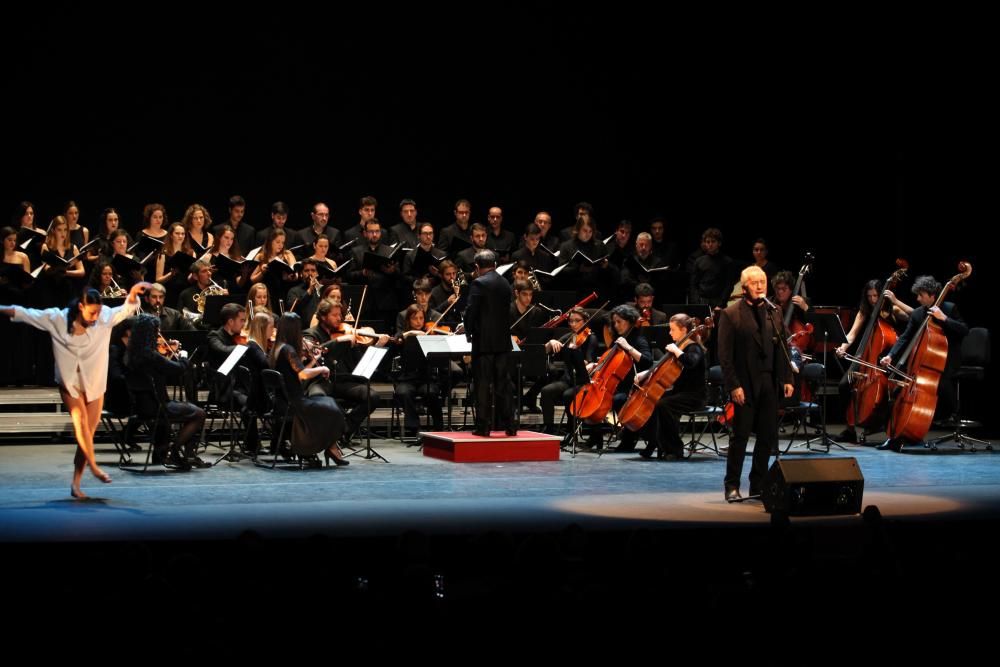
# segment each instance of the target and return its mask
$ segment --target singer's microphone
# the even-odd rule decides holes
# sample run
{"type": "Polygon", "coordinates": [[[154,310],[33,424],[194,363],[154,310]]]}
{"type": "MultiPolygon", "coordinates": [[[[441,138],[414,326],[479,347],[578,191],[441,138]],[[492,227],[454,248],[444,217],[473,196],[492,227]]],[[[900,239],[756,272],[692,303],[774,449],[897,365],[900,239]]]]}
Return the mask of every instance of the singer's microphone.
{"type": "Polygon", "coordinates": [[[780,308],[779,307],[768,299],[766,295],[761,297],[762,301],[768,306],[770,310],[777,310],[780,308]]]}

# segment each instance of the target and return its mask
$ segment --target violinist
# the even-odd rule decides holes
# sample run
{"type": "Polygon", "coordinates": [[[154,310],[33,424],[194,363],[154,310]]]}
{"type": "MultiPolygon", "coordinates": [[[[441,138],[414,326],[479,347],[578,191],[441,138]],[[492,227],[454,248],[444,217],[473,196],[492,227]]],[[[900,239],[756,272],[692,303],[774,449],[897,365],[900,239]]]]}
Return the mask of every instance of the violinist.
{"type": "Polygon", "coordinates": [[[906,361],[900,358],[921,328],[928,315],[934,318],[942,328],[948,343],[947,360],[937,388],[938,399],[934,421],[936,426],[947,427],[946,421],[952,419],[956,404],[956,399],[953,377],[961,363],[961,342],[970,329],[962,319],[956,303],[944,301],[939,308],[934,305],[942,288],[941,284],[933,276],[925,275],[917,278],[911,289],[920,305],[911,312],[906,328],[888,353],[879,361],[882,366],[898,365],[906,361]]]}
{"type": "MultiPolygon", "coordinates": [[[[208,366],[213,371],[217,370],[227,359],[238,344],[237,338],[245,328],[247,314],[243,305],[232,303],[226,303],[220,310],[220,317],[223,322],[221,327],[208,333],[207,337],[208,353],[208,366]]],[[[216,401],[221,404],[228,405],[231,398],[240,409],[245,408],[247,401],[246,394],[232,387],[231,382],[221,386],[213,387],[216,401]]]]}
{"type": "MultiPolygon", "coordinates": [[[[670,390],[665,393],[656,404],[655,425],[656,437],[650,439],[645,449],[639,453],[644,458],[651,458],[655,451],[659,458],[671,461],[683,461],[683,442],[680,436],[679,419],[683,414],[704,408],[706,401],[705,366],[705,349],[699,338],[693,337],[686,340],[681,348],[678,344],[696,327],[696,320],[683,313],[672,315],[669,321],[669,331],[673,342],[666,347],[666,354],[673,355],[684,369],[670,390]]],[[[648,370],[636,376],[636,384],[645,382],[648,370]]]]}
{"type": "Polygon", "coordinates": [[[791,366],[781,337],[782,324],[776,312],[771,312],[764,299],[767,292],[767,278],[763,270],[754,265],[743,270],[741,277],[744,293],[743,298],[721,311],[718,326],[718,352],[726,389],[734,405],[733,433],[729,450],[724,485],[724,497],[729,503],[742,499],[739,489],[746,449],[751,431],[756,434],[752,468],[750,474],[750,495],[758,495],[763,489],[771,448],[777,446],[778,434],[777,416],[779,396],[791,397],[793,391],[791,366]]]}
{"type": "MultiPolygon", "coordinates": [[[[546,352],[553,355],[564,363],[564,370],[554,381],[545,385],[540,392],[544,432],[552,434],[556,432],[554,421],[554,407],[557,401],[561,402],[566,408],[570,405],[579,387],[589,381],[585,365],[597,359],[598,339],[585,325],[588,319],[587,312],[582,308],[576,307],[569,311],[568,322],[571,332],[558,340],[552,339],[545,344],[546,352]]],[[[574,417],[566,410],[570,433],[574,430],[574,417]]]]}
{"type": "MultiPolygon", "coordinates": [[[[432,292],[431,282],[425,278],[419,278],[412,283],[414,303],[410,306],[416,306],[421,312],[425,324],[437,321],[441,317],[441,313],[429,306],[432,292]]],[[[394,332],[397,337],[402,333],[409,330],[407,320],[410,307],[399,312],[396,318],[394,332]]]]}
{"type": "Polygon", "coordinates": [[[165,405],[167,420],[158,420],[158,428],[154,435],[153,464],[167,464],[182,470],[189,470],[193,467],[204,468],[212,465],[196,456],[198,438],[206,417],[204,410],[191,403],[169,400],[166,389],[166,377],[182,375],[187,368],[187,359],[170,360],[158,353],[156,349],[159,332],[159,319],[150,315],[139,315],[133,323],[126,358],[127,382],[137,414],[147,418],[157,414],[159,404],[165,405]],[[169,441],[169,423],[182,423],[168,457],[167,448],[169,441]]]}
{"type": "MultiPolygon", "coordinates": [[[[364,421],[375,408],[376,397],[368,392],[367,384],[350,374],[364,352],[357,344],[358,339],[350,325],[343,324],[343,318],[347,311],[346,303],[336,304],[328,300],[320,301],[316,314],[319,325],[303,331],[303,337],[313,345],[322,346],[321,363],[330,369],[331,376],[314,378],[306,388],[307,396],[330,396],[336,400],[341,410],[347,405],[352,406],[346,412],[346,427],[343,438],[348,443],[364,421]]],[[[378,335],[375,341],[376,345],[382,347],[391,339],[385,335],[378,335]]]]}
{"type": "Polygon", "coordinates": [[[401,370],[395,381],[394,390],[396,401],[402,405],[404,416],[404,435],[408,437],[415,436],[419,426],[419,419],[415,399],[418,395],[423,397],[433,422],[433,430],[438,431],[443,430],[442,405],[441,401],[442,391],[438,384],[432,381],[428,362],[418,345],[415,337],[424,334],[424,312],[416,302],[403,311],[404,323],[402,330],[397,338],[401,343],[400,354],[401,370]]]}
{"type": "MultiPolygon", "coordinates": [[[[612,328],[617,338],[612,341],[632,359],[633,367],[617,385],[611,408],[617,412],[626,401],[631,390],[637,367],[639,371],[646,370],[652,363],[652,353],[647,339],[639,334],[639,329],[636,325],[640,317],[639,313],[631,304],[621,304],[611,311],[612,328]]],[[[637,434],[629,430],[625,430],[615,451],[626,452],[634,450],[637,434]]],[[[599,444],[596,433],[592,433],[588,445],[599,444]]],[[[591,363],[588,367],[588,373],[597,364],[591,363]]]]}
{"type": "MultiPolygon", "coordinates": [[[[872,279],[865,284],[856,317],[850,330],[846,335],[847,342],[840,345],[834,350],[836,355],[842,358],[861,334],[883,290],[881,281],[872,279]]],[[[886,300],[891,303],[891,308],[885,309],[878,315],[890,324],[894,330],[900,331],[908,320],[913,308],[897,298],[892,290],[884,290],[886,300]]],[[[838,392],[845,405],[849,403],[852,387],[850,373],[845,373],[838,384],[838,392]]],[[[858,439],[855,427],[849,424],[845,428],[835,439],[838,442],[857,443],[858,439]]]]}

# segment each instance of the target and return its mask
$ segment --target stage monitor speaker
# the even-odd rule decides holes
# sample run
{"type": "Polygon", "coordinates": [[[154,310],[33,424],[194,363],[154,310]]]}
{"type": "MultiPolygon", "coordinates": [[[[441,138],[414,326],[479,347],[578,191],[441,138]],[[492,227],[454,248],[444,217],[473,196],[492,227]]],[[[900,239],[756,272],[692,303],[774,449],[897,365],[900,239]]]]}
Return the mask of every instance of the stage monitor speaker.
{"type": "Polygon", "coordinates": [[[832,515],[857,514],[861,511],[864,479],[855,458],[829,458],[825,459],[780,459],[773,464],[768,474],[762,496],[765,508],[769,513],[780,512],[790,515],[832,515]]]}

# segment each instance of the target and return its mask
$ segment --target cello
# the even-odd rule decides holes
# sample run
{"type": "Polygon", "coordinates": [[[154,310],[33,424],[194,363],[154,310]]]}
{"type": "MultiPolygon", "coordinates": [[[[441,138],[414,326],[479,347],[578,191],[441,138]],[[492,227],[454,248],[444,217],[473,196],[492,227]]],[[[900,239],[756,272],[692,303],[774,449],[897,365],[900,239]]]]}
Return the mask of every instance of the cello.
{"type": "MultiPolygon", "coordinates": [[[[890,440],[922,441],[930,429],[937,403],[937,388],[947,360],[948,344],[942,327],[928,311],[925,319],[902,357],[906,364],[905,377],[898,392],[888,433],[890,440]]],[[[942,289],[933,306],[939,308],[949,292],[972,274],[972,265],[963,261],[958,264],[959,272],[942,289]]]]}
{"type": "Polygon", "coordinates": [[[847,371],[852,387],[852,395],[847,411],[846,420],[847,426],[867,425],[887,397],[889,389],[889,382],[885,373],[878,365],[879,360],[897,341],[897,331],[882,316],[885,303],[885,290],[895,290],[897,286],[906,276],[909,266],[905,259],[896,259],[897,269],[886,282],[867,324],[855,357],[848,357],[852,362],[847,371]]]}
{"type": "MultiPolygon", "coordinates": [[[[652,415],[660,398],[674,385],[683,370],[682,365],[674,354],[667,353],[652,366],[643,382],[634,385],[631,393],[619,412],[619,422],[632,431],[639,431],[652,415]]],[[[692,342],[692,338],[715,326],[710,316],[701,324],[691,329],[676,345],[682,349],[692,342]]]]}
{"type": "MultiPolygon", "coordinates": [[[[569,407],[570,412],[575,418],[590,424],[598,424],[604,421],[613,404],[614,395],[618,385],[632,369],[634,364],[632,356],[620,346],[616,340],[604,353],[591,371],[589,383],[580,388],[569,407]]],[[[631,329],[621,336],[626,337],[631,329]]]]}

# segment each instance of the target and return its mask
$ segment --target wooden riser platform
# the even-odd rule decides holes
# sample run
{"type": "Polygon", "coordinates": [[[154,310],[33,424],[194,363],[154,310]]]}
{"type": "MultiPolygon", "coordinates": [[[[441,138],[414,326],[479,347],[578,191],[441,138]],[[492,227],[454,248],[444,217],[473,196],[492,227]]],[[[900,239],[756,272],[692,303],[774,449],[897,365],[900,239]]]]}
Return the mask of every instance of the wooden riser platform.
{"type": "Polygon", "coordinates": [[[488,462],[543,461],[559,461],[561,437],[521,429],[516,436],[506,436],[503,431],[493,431],[490,438],[480,437],[468,432],[420,432],[425,456],[462,463],[488,462]]]}

